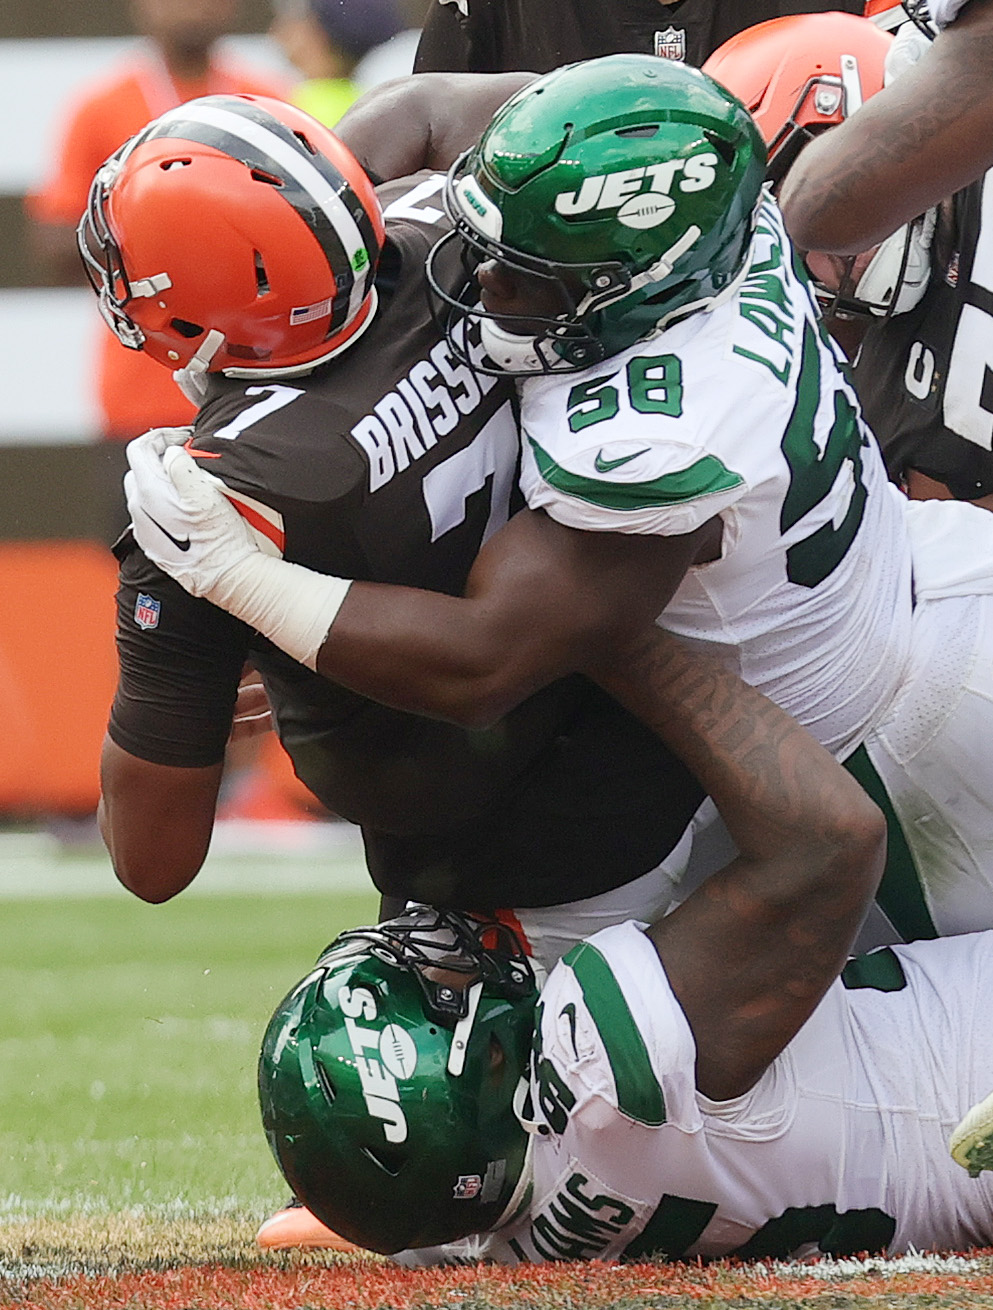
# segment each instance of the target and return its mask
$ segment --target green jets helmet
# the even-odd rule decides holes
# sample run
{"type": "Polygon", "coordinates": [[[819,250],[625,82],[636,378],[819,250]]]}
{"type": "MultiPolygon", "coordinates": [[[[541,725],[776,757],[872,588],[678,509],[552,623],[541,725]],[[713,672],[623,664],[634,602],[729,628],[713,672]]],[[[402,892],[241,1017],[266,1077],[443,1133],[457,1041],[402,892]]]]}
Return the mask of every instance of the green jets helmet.
{"type": "Polygon", "coordinates": [[[566,66],[531,83],[499,109],[477,145],[455,162],[444,193],[455,232],[436,245],[428,265],[436,319],[458,353],[467,358],[466,333],[476,325],[487,351],[501,372],[530,373],[584,368],[622,349],[680,315],[705,308],[733,282],[745,259],[765,172],[765,145],[749,113],[733,95],[697,69],[648,55],[620,54],[566,66]],[[478,287],[467,277],[454,293],[445,290],[446,246],[459,238],[479,260],[495,260],[521,273],[557,284],[564,309],[552,317],[520,314],[514,322],[488,314],[478,305],[478,287]]]}
{"type": "Polygon", "coordinates": [[[537,987],[532,967],[508,927],[457,913],[418,908],[374,927],[351,930],[339,936],[277,1008],[266,1030],[258,1069],[262,1122],[275,1159],[296,1197],[332,1230],[361,1247],[387,1254],[414,1247],[438,1245],[495,1226],[517,1209],[526,1187],[527,1134],[514,1113],[514,1101],[526,1073],[533,1036],[537,987]]]}

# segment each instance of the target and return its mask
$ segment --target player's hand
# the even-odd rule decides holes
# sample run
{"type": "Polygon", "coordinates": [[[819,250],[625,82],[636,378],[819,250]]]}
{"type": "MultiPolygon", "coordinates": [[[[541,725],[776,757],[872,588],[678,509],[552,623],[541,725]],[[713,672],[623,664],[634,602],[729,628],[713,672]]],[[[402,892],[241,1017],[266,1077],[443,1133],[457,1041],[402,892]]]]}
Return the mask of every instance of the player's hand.
{"type": "Polygon", "coordinates": [[[247,557],[258,553],[258,547],[248,525],[224,494],[224,483],[201,468],[183,447],[190,429],[155,429],[129,443],[127,454],[130,470],[123,483],[135,538],[147,557],[193,595],[209,597],[221,578],[247,557]]]}

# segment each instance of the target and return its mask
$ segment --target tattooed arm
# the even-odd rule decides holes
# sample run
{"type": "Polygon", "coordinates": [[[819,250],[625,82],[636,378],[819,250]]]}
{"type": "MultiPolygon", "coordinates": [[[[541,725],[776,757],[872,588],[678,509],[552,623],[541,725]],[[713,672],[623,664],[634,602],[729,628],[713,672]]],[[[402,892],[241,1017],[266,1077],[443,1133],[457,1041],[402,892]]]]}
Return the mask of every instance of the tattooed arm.
{"type": "Polygon", "coordinates": [[[920,62],[875,96],[847,121],[811,142],[791,168],[779,196],[789,234],[802,250],[857,254],[889,235],[899,226],[982,175],[993,165],[993,0],[971,0],[955,23],[939,35],[920,62]]]}
{"type": "Polygon", "coordinates": [[[721,1100],[746,1092],[802,1026],[842,968],[882,874],[886,831],[880,812],[846,771],[792,718],[711,658],[688,652],[677,640],[657,629],[613,653],[609,666],[590,670],[603,687],[655,729],[693,771],[715,802],[741,854],[648,931],[693,1031],[697,1048],[697,1086],[705,1095],[721,1100]]]}

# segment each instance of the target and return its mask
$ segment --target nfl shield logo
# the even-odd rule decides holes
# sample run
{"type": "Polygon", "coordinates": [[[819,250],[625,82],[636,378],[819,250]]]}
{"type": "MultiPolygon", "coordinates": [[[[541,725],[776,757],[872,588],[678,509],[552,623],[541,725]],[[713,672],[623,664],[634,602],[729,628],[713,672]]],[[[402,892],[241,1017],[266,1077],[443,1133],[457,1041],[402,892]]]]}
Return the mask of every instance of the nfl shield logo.
{"type": "Polygon", "coordinates": [[[479,1175],[459,1176],[453,1191],[453,1199],[473,1199],[480,1193],[482,1181],[479,1175]]]}
{"type": "Polygon", "coordinates": [[[161,603],[148,594],[139,593],[137,597],[134,614],[135,621],[141,629],[155,629],[158,625],[161,608],[161,603]]]}
{"type": "Polygon", "coordinates": [[[655,32],[654,43],[656,56],[679,62],[684,61],[686,56],[686,35],[684,30],[679,30],[671,26],[664,30],[655,32]]]}

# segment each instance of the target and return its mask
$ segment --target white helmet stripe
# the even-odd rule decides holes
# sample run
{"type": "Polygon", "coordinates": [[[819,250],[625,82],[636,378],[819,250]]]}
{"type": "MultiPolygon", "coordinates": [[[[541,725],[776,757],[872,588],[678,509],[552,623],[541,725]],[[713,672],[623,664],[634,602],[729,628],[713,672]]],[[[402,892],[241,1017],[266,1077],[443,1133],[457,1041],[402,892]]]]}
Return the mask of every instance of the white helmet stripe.
{"type": "MultiPolygon", "coordinates": [[[[370,254],[361,233],[350,212],[317,168],[278,135],[247,117],[197,101],[191,101],[170,110],[157,120],[157,125],[174,121],[199,122],[242,140],[270,157],[296,181],[323,211],[340,239],[352,270],[367,268],[370,254]]],[[[364,278],[357,277],[352,285],[347,320],[358,313],[364,299],[364,278]]]]}

